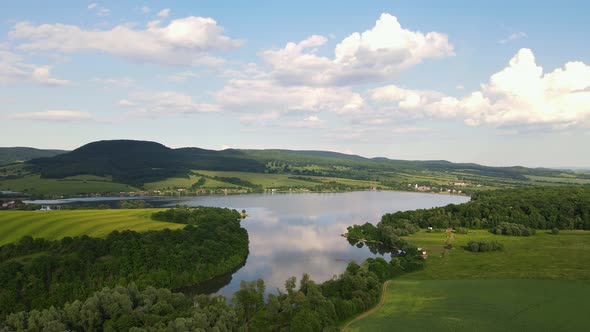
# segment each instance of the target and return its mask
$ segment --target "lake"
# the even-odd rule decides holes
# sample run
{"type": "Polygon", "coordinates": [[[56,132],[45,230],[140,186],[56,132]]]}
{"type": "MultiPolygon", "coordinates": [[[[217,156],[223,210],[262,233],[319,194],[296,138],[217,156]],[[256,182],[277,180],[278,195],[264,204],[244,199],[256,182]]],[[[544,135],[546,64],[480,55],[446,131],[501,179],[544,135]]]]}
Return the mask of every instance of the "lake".
{"type": "MultiPolygon", "coordinates": [[[[407,192],[385,191],[359,191],[358,192],[330,193],[262,194],[168,198],[143,198],[158,206],[174,206],[178,204],[192,206],[212,206],[233,208],[239,211],[246,209],[248,216],[241,224],[248,230],[250,243],[250,253],[244,266],[231,275],[221,277],[205,286],[208,292],[216,292],[229,298],[238,289],[241,280],[253,280],[261,278],[265,281],[267,291],[273,291],[278,288],[283,289],[285,280],[293,275],[299,279],[303,273],[308,273],[314,281],[319,283],[343,272],[350,261],[362,262],[367,258],[376,256],[367,247],[359,248],[351,245],[340,235],[346,232],[346,226],[368,222],[377,223],[384,213],[434,207],[467,202],[470,197],[407,192]]],[[[43,204],[59,204],[77,202],[104,202],[105,198],[90,198],[53,201],[43,201],[43,204]]],[[[109,198],[109,200],[119,200],[122,198],[109,198]]],[[[192,291],[204,289],[198,287],[192,291]]]]}

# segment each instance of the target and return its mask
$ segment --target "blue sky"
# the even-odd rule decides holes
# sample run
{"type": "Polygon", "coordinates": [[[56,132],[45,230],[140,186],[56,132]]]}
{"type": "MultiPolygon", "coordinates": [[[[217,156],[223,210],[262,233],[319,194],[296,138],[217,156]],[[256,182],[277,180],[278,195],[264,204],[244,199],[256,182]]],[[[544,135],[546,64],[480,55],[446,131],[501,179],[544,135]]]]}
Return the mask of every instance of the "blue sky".
{"type": "Polygon", "coordinates": [[[488,3],[469,1],[369,1],[342,5],[341,1],[256,2],[200,1],[167,2],[145,1],[13,1],[5,1],[0,16],[0,146],[27,146],[72,149],[94,140],[123,138],[153,140],[172,147],[193,146],[208,148],[278,148],[328,150],[401,159],[439,159],[495,165],[556,166],[590,166],[590,82],[589,5],[582,1],[541,2],[529,1],[497,1],[488,3]]]}

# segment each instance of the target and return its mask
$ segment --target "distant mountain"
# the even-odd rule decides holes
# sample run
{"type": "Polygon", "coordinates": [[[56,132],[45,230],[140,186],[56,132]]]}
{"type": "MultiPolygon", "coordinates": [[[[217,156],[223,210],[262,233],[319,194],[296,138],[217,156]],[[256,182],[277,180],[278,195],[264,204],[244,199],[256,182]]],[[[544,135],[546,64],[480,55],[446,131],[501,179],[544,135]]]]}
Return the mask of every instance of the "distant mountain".
{"type": "Polygon", "coordinates": [[[0,166],[19,162],[24,162],[32,159],[46,157],[52,157],[61,154],[65,153],[68,151],[60,150],[48,150],[38,149],[26,147],[0,147],[0,166]]]}
{"type": "Polygon", "coordinates": [[[519,167],[492,167],[469,163],[452,163],[444,160],[424,161],[395,160],[384,158],[366,158],[361,156],[323,151],[303,151],[274,149],[262,150],[245,150],[229,149],[218,151],[195,148],[186,148],[172,149],[155,142],[126,140],[113,140],[90,143],[70,152],[51,157],[33,159],[27,162],[28,169],[46,178],[62,178],[75,175],[88,174],[113,177],[113,181],[139,186],[145,183],[173,177],[187,177],[192,170],[232,171],[278,173],[298,175],[317,175],[366,180],[375,180],[396,178],[402,184],[407,174],[421,174],[436,172],[437,174],[452,173],[455,178],[474,179],[493,179],[507,183],[511,181],[528,181],[527,176],[558,176],[560,171],[519,167]]]}

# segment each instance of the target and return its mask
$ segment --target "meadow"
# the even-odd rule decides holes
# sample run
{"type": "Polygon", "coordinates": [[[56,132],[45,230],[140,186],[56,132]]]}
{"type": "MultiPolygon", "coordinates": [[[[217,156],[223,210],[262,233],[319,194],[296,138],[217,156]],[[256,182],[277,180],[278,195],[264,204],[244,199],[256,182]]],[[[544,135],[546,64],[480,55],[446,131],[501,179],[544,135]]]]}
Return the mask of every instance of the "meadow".
{"type": "Polygon", "coordinates": [[[0,189],[29,193],[40,194],[65,195],[72,195],[90,193],[101,193],[122,192],[137,191],[138,189],[132,186],[115,182],[111,182],[111,178],[85,175],[74,176],[62,179],[49,179],[41,178],[40,175],[28,175],[20,178],[5,180],[0,181],[0,189]]]}
{"type": "Polygon", "coordinates": [[[590,269],[586,266],[590,260],[590,231],[562,231],[556,236],[542,230],[532,237],[518,237],[498,236],[479,229],[468,234],[428,233],[422,231],[405,238],[429,252],[425,270],[404,275],[388,283],[384,295],[384,303],[368,316],[351,324],[347,331],[377,331],[402,326],[404,331],[567,331],[585,330],[588,324],[587,315],[590,305],[587,299],[590,295],[590,269]],[[469,240],[496,240],[504,244],[505,250],[498,252],[473,253],[463,249],[469,240]],[[446,243],[452,243],[452,249],[445,248],[446,243]]]}
{"type": "Polygon", "coordinates": [[[151,220],[151,214],[162,209],[114,209],[112,210],[69,210],[47,211],[0,211],[0,245],[17,241],[25,235],[29,235],[36,238],[41,237],[49,240],[72,236],[86,235],[96,237],[105,236],[115,230],[131,230],[140,231],[170,229],[180,229],[186,225],[151,220]]]}

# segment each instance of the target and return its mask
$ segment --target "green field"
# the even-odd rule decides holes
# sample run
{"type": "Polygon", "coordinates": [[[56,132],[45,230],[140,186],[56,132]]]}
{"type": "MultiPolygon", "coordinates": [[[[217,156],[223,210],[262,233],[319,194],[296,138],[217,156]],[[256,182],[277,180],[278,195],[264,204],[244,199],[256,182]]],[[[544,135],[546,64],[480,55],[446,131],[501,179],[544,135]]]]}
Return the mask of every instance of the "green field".
{"type": "Polygon", "coordinates": [[[70,195],[90,193],[98,193],[121,192],[137,191],[138,189],[129,185],[111,182],[109,178],[89,175],[82,175],[61,179],[43,179],[38,175],[28,175],[21,178],[0,181],[0,189],[30,193],[41,194],[70,195]]]}
{"type": "Polygon", "coordinates": [[[400,326],[402,331],[572,331],[585,330],[588,325],[587,313],[590,308],[588,300],[590,293],[590,231],[562,231],[556,236],[540,230],[532,237],[519,237],[497,236],[482,230],[463,235],[459,234],[418,232],[406,239],[428,251],[429,255],[425,269],[393,280],[387,288],[384,305],[365,318],[352,323],[348,331],[378,331],[400,326]],[[461,248],[470,240],[497,240],[504,244],[504,252],[472,253],[461,248]],[[452,250],[444,249],[444,244],[448,237],[453,246],[452,250]]]}
{"type": "MultiPolygon", "coordinates": [[[[191,175],[187,178],[170,178],[165,180],[154,182],[147,183],[143,186],[146,190],[150,190],[182,188],[189,188],[199,180],[202,177],[198,175],[191,175]]],[[[204,189],[213,188],[226,188],[224,189],[238,188],[238,186],[232,184],[211,179],[206,179],[205,184],[200,187],[204,189]]]]}
{"type": "Polygon", "coordinates": [[[105,236],[115,230],[124,230],[128,229],[137,231],[158,230],[167,228],[174,229],[182,228],[186,225],[156,221],[151,219],[151,214],[161,209],[133,209],[129,210],[119,209],[112,210],[73,210],[51,211],[0,211],[0,245],[16,241],[26,235],[51,239],[57,239],[69,236],[87,235],[97,237],[105,236]]]}
{"type": "MultiPolygon", "coordinates": [[[[286,174],[251,173],[245,172],[208,171],[199,170],[194,172],[211,177],[236,177],[254,184],[260,185],[264,188],[282,188],[286,187],[303,188],[311,188],[321,183],[318,182],[312,182],[299,179],[293,179],[294,175],[286,174]]],[[[317,176],[301,176],[301,177],[323,182],[336,182],[345,185],[363,187],[367,188],[371,187],[378,186],[378,182],[374,181],[366,181],[340,178],[317,176]]]]}
{"type": "Polygon", "coordinates": [[[391,282],[387,289],[385,305],[365,319],[351,325],[349,331],[509,331],[583,331],[588,329],[588,313],[590,309],[590,281],[576,281],[507,279],[499,280],[489,279],[467,280],[411,280],[401,278],[391,282]]]}

